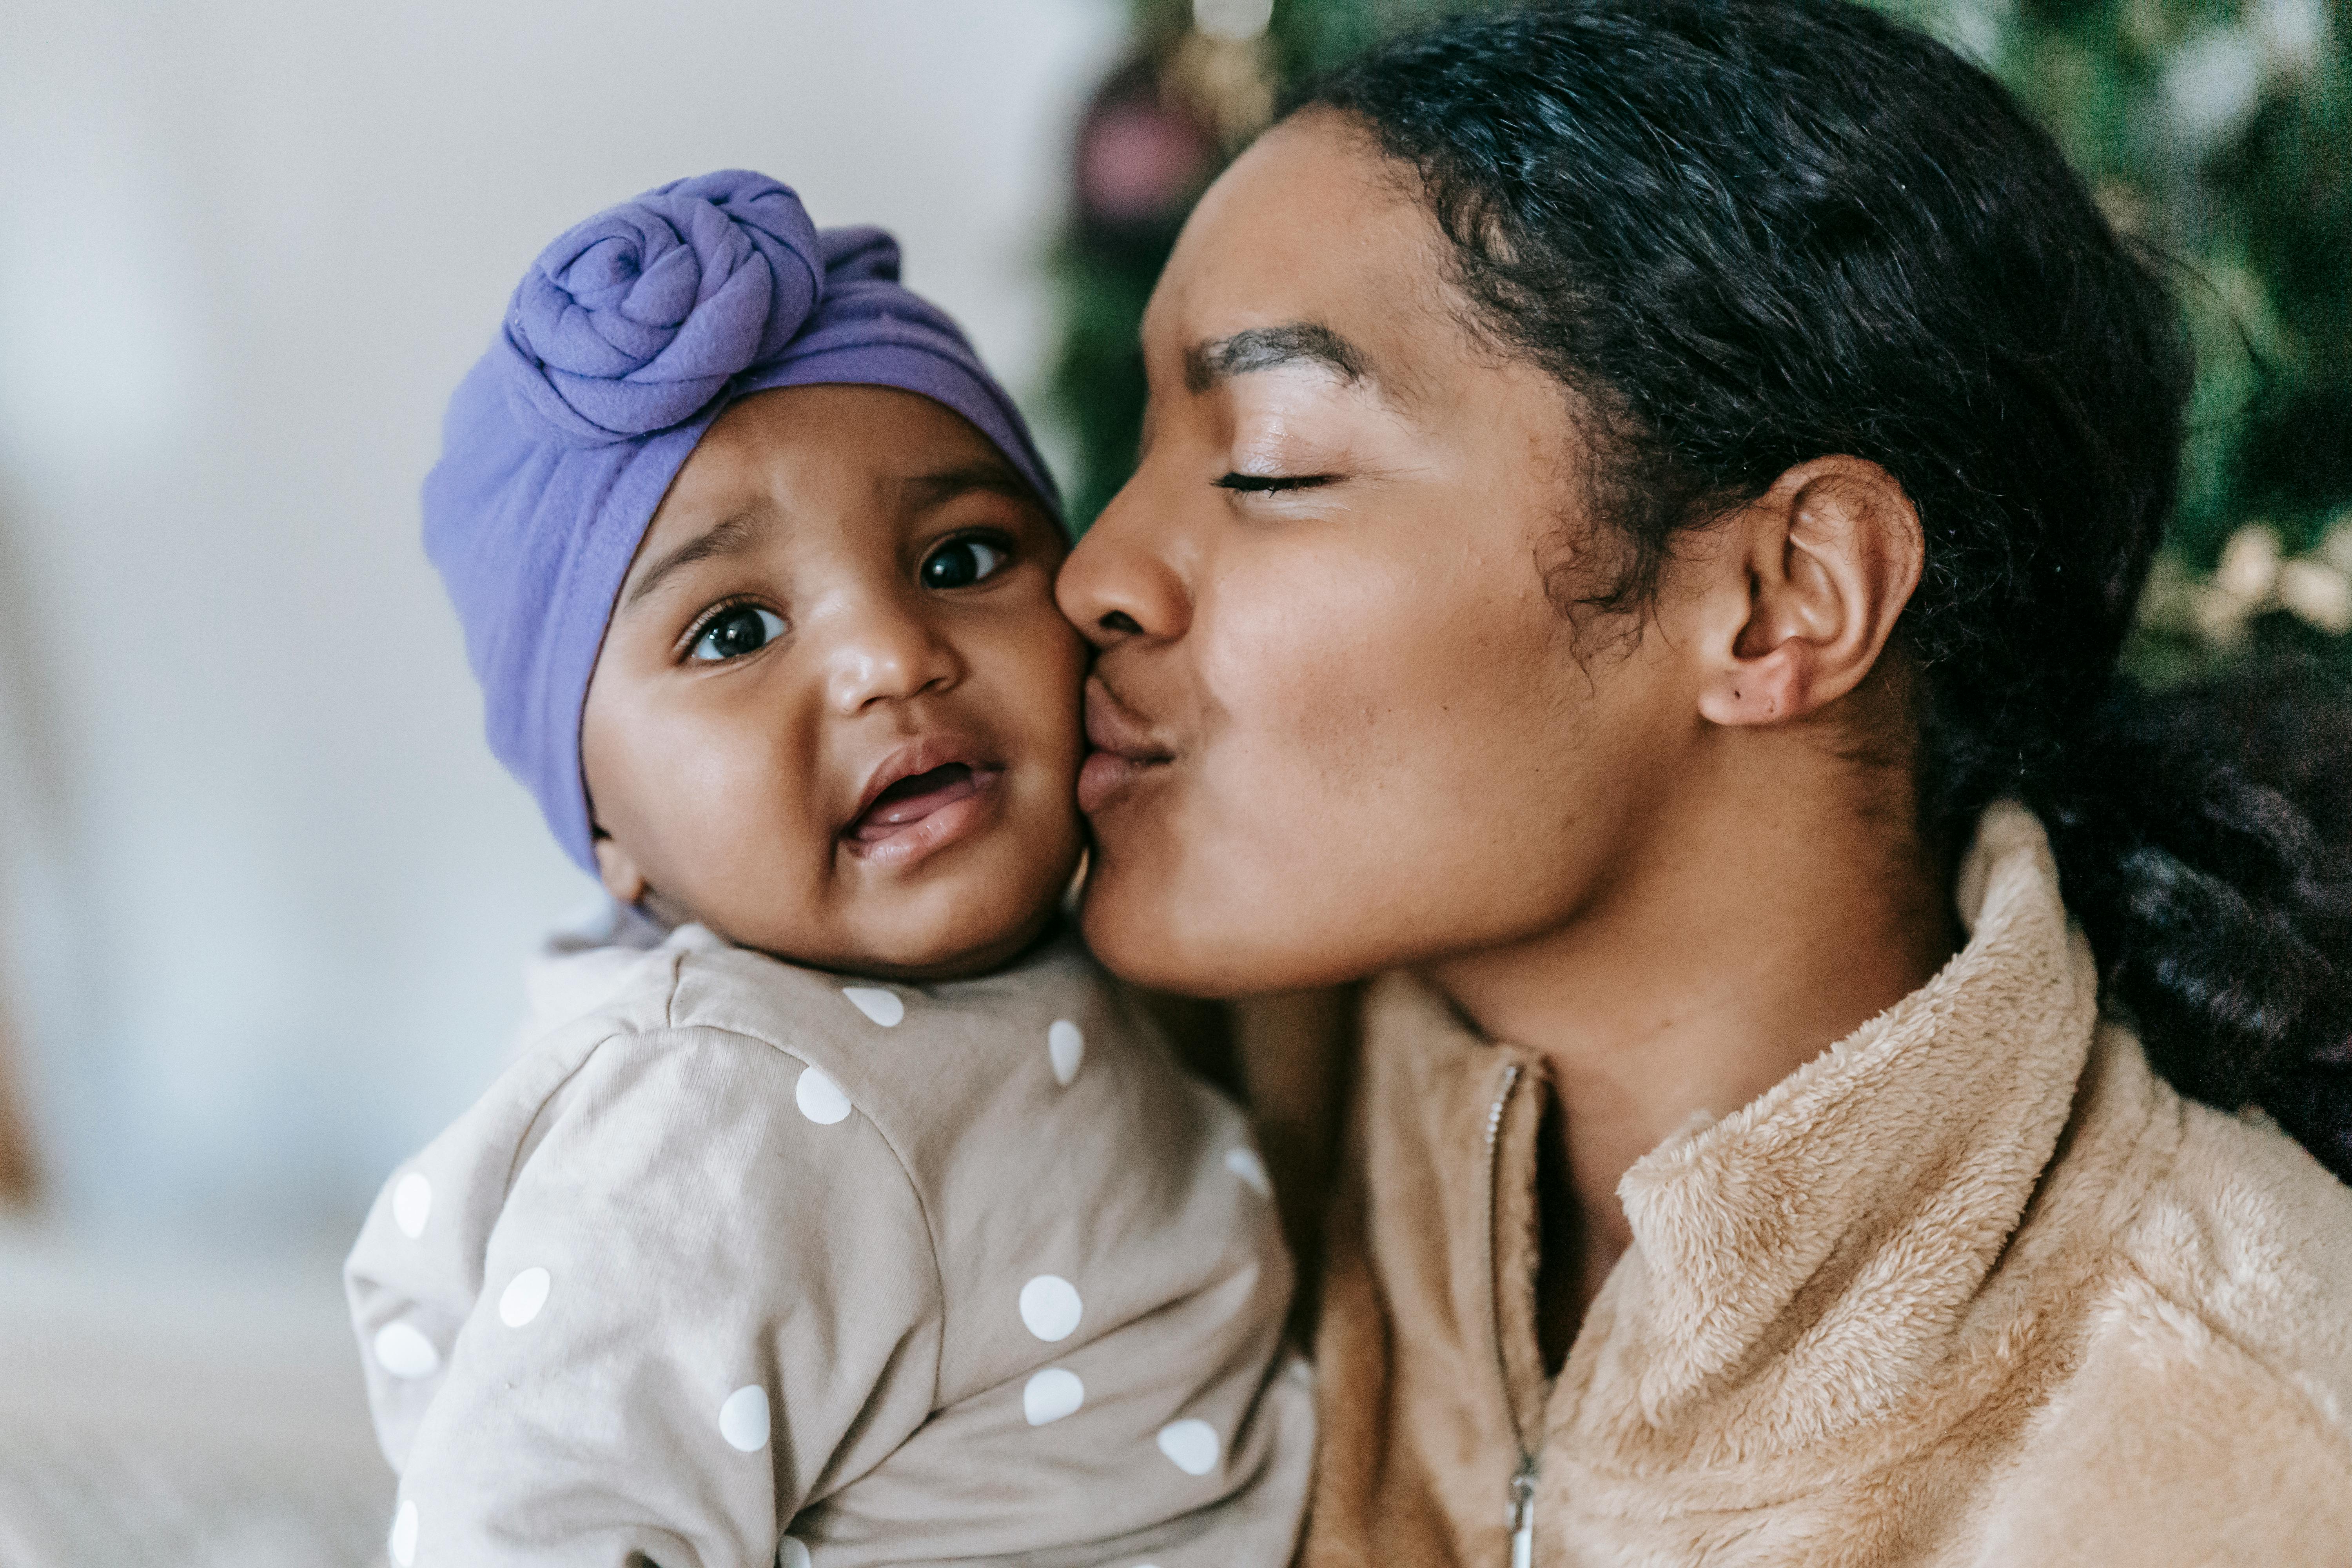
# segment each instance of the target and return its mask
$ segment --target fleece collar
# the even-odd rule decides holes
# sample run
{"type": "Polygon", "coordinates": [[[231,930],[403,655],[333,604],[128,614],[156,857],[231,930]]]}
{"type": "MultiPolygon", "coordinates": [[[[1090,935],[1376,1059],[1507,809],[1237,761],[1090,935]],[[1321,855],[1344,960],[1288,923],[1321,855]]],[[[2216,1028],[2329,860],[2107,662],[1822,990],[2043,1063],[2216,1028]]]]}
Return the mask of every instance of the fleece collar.
{"type": "MultiPolygon", "coordinates": [[[[1532,1193],[1510,1173],[1533,1170],[1543,1066],[1533,1051],[1478,1037],[1422,981],[1391,974],[1373,991],[1366,1047],[1416,1089],[1393,1100],[1391,1113],[1419,1123],[1432,1100],[1487,1100],[1492,1185],[1451,1205],[1465,1325],[1479,1314],[1467,1291],[1476,1275],[1512,1416],[1524,1442],[1566,1436],[1585,1454],[1614,1453],[1639,1468],[1743,1467],[1802,1454],[1811,1468],[1843,1435],[1929,1443],[1942,1420],[1903,1420],[1903,1408],[1984,1357],[1988,1373],[2014,1349],[2028,1297],[2051,1283],[2032,1263],[2046,1244],[2011,1245],[2031,1204],[2063,1208],[2063,1229],[2122,1223],[2124,1215],[2081,1212],[2073,1194],[2037,1192],[2082,1085],[2098,1020],[2096,972],[2085,938],[2069,922],[2045,834],[2030,812],[2004,802],[1985,814],[1957,884],[1957,906],[1970,940],[1936,977],[1737,1112],[1670,1140],[1630,1169],[1618,1188],[1635,1239],[1592,1305],[1557,1387],[1547,1387],[1537,1357],[1527,1281],[1534,1273],[1532,1193]]],[[[1432,1132],[1390,1129],[1408,1144],[1432,1132]]]]}
{"type": "Polygon", "coordinates": [[[2349,1496],[2341,1411],[2352,1407],[2350,1195],[2273,1127],[2185,1103],[2151,1073],[2129,1030],[2100,1020],[2092,953],[2067,919],[2045,836],[2021,807],[1990,810],[1956,889],[1970,940],[1937,977],[1739,1110],[1652,1151],[1619,1185],[1633,1239],[1592,1303],[1558,1379],[1547,1379],[1533,1319],[1537,1171],[1549,1094],[1538,1054],[1475,1035],[1427,984],[1386,975],[1367,997],[1343,1189],[1331,1215],[1318,1342],[1325,1418],[1308,1553],[1310,1568],[1512,1561],[1685,1564],[2308,1562],[2344,1560],[2348,1516],[2309,1500],[2349,1496]]]}
{"type": "Polygon", "coordinates": [[[2069,922],[2044,831],[2022,807],[2003,803],[1986,814],[1958,880],[1958,907],[1971,939],[1935,978],[1738,1111],[1657,1149],[1629,1170],[1619,1189],[1636,1242],[1595,1306],[1601,1373],[1627,1373],[1638,1417],[1655,1430],[1686,1426],[1779,1446],[1811,1446],[1885,1417],[1958,1351],[1962,1321],[1980,1313],[1990,1278],[2027,1210],[2071,1111],[2097,1022],[2097,976],[2086,939],[2069,922]]]}

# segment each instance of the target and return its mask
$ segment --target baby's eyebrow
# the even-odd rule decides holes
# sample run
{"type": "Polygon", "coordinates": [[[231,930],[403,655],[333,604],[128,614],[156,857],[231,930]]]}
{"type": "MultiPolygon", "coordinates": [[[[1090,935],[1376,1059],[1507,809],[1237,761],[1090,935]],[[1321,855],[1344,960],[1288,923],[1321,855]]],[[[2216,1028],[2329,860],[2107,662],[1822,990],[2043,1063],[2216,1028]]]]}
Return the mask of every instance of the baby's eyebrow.
{"type": "Polygon", "coordinates": [[[931,473],[905,477],[898,481],[906,504],[917,512],[929,510],[973,490],[999,494],[1021,501],[1034,499],[1027,486],[1003,464],[982,460],[931,473]]]}
{"type": "Polygon", "coordinates": [[[668,574],[696,563],[740,553],[750,548],[763,531],[767,519],[760,514],[740,514],[724,521],[700,535],[677,547],[647,569],[643,577],[629,590],[622,606],[625,612],[651,593],[668,574]]]}

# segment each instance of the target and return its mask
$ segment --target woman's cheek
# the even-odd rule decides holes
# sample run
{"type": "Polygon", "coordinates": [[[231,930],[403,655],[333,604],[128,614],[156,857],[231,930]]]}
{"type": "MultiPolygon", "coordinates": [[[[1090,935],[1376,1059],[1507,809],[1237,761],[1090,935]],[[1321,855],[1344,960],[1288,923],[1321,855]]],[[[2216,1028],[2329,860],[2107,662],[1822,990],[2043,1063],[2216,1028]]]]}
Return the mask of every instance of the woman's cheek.
{"type": "MultiPolygon", "coordinates": [[[[1224,818],[1220,830],[1247,855],[1293,861],[1312,845],[1324,856],[1346,850],[1360,833],[1381,830],[1366,816],[1391,799],[1397,776],[1381,764],[1399,755],[1399,722],[1408,722],[1414,698],[1406,690],[1415,628],[1397,624],[1410,608],[1360,577],[1345,591],[1327,578],[1319,595],[1236,607],[1235,636],[1218,641],[1219,655],[1203,670],[1211,707],[1210,770],[1224,818]]],[[[1292,574],[1288,583],[1317,582],[1316,576],[1292,574]]]]}

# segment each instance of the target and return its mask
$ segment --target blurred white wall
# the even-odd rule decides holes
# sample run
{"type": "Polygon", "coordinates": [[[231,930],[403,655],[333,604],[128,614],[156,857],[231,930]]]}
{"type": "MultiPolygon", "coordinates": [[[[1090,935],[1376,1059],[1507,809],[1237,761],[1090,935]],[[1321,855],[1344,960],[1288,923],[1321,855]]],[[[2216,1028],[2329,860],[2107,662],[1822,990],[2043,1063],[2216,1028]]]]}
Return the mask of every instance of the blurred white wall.
{"type": "Polygon", "coordinates": [[[652,6],[613,0],[405,0],[373,5],[0,2],[0,995],[25,1035],[37,1143],[55,1205],[76,1225],[226,1239],[343,1236],[384,1172],[472,1099],[497,1066],[519,1001],[517,965],[544,923],[591,892],[486,751],[456,628],[416,542],[415,489],[434,453],[441,402],[488,337],[522,267],[563,226],[657,182],[726,165],[759,167],[798,187],[819,222],[880,221],[900,235],[911,280],[956,312],[1017,388],[1034,387],[1048,329],[1041,267],[1059,209],[1066,135],[1086,93],[1120,46],[1121,0],[722,0],[652,6]]]}

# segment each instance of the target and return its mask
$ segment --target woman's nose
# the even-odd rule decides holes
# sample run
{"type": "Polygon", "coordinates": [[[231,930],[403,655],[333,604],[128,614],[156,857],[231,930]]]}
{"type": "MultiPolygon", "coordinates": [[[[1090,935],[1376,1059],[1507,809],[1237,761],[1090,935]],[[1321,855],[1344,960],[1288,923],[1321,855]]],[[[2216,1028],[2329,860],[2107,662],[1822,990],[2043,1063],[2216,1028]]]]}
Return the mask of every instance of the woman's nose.
{"type": "Polygon", "coordinates": [[[1154,508],[1149,467],[1130,479],[1079,542],[1061,568],[1055,583],[1056,600],[1066,618],[1097,647],[1106,647],[1133,636],[1167,640],[1181,637],[1189,623],[1190,599],[1181,563],[1188,553],[1179,524],[1154,508]]]}
{"type": "Polygon", "coordinates": [[[877,704],[950,689],[963,677],[964,664],[952,641],[921,612],[921,606],[876,598],[839,605],[834,615],[826,667],[826,691],[831,707],[845,716],[853,716],[877,704]]]}

